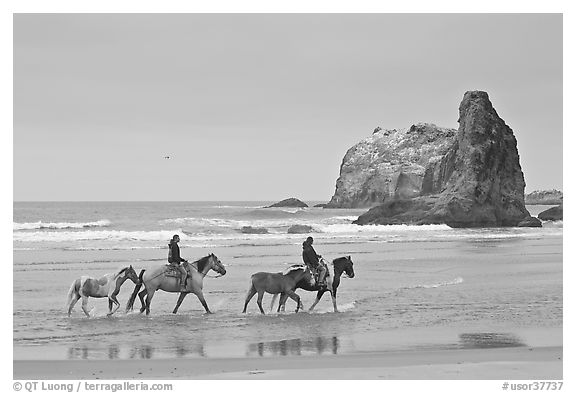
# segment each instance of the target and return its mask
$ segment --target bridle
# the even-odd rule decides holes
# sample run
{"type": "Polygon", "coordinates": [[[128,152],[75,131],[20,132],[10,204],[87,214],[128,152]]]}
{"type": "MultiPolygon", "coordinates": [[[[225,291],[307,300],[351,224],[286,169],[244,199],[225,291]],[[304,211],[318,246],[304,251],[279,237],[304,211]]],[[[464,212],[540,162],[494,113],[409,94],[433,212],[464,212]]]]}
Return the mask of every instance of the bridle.
{"type": "MultiPolygon", "coordinates": [[[[210,270],[209,268],[206,273],[201,272],[198,268],[197,265],[199,261],[194,261],[196,262],[188,263],[189,267],[190,266],[197,272],[203,276],[203,277],[214,278],[218,278],[223,276],[225,274],[219,273],[214,276],[208,275],[208,273],[210,270]]],[[[215,262],[210,262],[213,263],[215,262]]]]}

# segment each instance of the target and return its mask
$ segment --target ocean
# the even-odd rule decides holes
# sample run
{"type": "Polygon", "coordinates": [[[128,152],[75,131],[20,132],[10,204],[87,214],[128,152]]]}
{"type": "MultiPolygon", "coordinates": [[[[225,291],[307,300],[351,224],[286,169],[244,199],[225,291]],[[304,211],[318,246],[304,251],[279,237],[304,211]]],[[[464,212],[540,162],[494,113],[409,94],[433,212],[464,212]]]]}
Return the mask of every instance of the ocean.
{"type": "MultiPolygon", "coordinates": [[[[365,209],[265,208],[271,201],[252,202],[15,202],[13,214],[13,337],[14,359],[144,359],[159,358],[335,355],[348,352],[446,347],[455,348],[562,344],[562,258],[563,222],[545,222],[543,228],[508,228],[454,229],[444,225],[357,226],[352,223],[365,209]],[[65,310],[66,296],[72,282],[81,275],[99,277],[131,265],[138,271],[166,263],[169,238],[179,233],[182,258],[192,261],[214,252],[228,269],[225,277],[204,279],[204,296],[214,314],[207,315],[195,295],[188,295],[176,316],[171,312],[179,295],[159,292],[154,297],[150,316],[123,312],[135,284],[127,280],[118,297],[123,307],[113,316],[107,317],[107,299],[90,299],[91,317],[86,319],[78,302],[70,318],[65,310]],[[329,260],[348,255],[354,260],[355,278],[343,279],[338,293],[339,313],[334,313],[327,294],[313,312],[294,313],[295,303],[288,299],[285,313],[260,315],[254,297],[245,315],[241,313],[251,274],[260,271],[278,272],[301,260],[301,243],[309,234],[287,234],[289,227],[296,225],[310,225],[316,251],[329,260]],[[267,233],[245,233],[248,226],[267,233]]],[[[316,294],[298,290],[306,309],[312,304],[316,294]]],[[[549,206],[527,206],[533,216],[549,206]]],[[[268,312],[271,294],[263,301],[268,312]]]]}

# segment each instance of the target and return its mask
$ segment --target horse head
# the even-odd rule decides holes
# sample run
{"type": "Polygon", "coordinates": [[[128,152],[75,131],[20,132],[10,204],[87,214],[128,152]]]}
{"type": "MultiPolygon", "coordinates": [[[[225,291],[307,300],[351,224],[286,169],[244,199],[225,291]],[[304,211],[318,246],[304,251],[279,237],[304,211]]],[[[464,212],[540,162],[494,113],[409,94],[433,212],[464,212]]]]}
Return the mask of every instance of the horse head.
{"type": "Polygon", "coordinates": [[[335,267],[339,272],[343,272],[350,278],[354,278],[355,274],[352,261],[351,256],[347,256],[345,257],[341,257],[334,260],[333,263],[335,267]]]}
{"type": "Polygon", "coordinates": [[[124,273],[124,277],[125,281],[127,279],[133,280],[134,284],[138,285],[140,281],[138,276],[131,264],[129,267],[123,269],[121,273],[123,272],[124,273]]]}
{"type": "Polygon", "coordinates": [[[224,266],[217,256],[212,253],[208,256],[211,265],[211,269],[222,276],[226,274],[226,270],[224,266]]]}

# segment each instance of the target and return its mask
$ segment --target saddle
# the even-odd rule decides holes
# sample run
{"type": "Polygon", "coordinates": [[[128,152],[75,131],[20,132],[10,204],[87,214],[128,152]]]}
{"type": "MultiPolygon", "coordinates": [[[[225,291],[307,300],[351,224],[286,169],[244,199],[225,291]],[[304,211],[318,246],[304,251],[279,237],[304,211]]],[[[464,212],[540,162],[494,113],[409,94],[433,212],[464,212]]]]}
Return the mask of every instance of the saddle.
{"type": "Polygon", "coordinates": [[[164,275],[168,277],[172,277],[179,278],[182,276],[182,273],[178,267],[171,264],[166,264],[165,267],[164,275]]]}

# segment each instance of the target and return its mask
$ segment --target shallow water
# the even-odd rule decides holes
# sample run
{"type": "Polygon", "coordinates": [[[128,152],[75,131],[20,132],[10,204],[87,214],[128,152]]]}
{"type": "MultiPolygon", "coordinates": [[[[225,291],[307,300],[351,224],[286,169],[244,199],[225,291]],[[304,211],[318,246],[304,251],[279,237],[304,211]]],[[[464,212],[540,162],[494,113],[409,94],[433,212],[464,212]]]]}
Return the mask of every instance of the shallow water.
{"type": "MultiPolygon", "coordinates": [[[[281,210],[259,208],[267,203],[190,203],[14,204],[14,359],[105,359],[152,358],[334,355],[349,352],[436,347],[487,347],[533,345],[548,344],[561,345],[562,315],[562,223],[546,223],[544,228],[453,229],[443,226],[411,227],[405,226],[357,228],[349,223],[359,212],[354,210],[291,209],[281,210]],[[124,306],[135,285],[127,281],[119,296],[123,308],[112,317],[107,317],[107,299],[90,299],[92,318],[85,317],[78,303],[70,319],[65,312],[66,294],[73,280],[83,274],[98,277],[131,264],[138,270],[163,265],[167,252],[166,244],[172,233],[184,233],[181,245],[183,257],[192,260],[214,252],[226,266],[227,274],[219,279],[205,278],[203,291],[213,314],[208,316],[194,295],[187,296],[177,316],[171,313],[178,295],[159,292],[155,295],[150,316],[124,312],[124,306]],[[284,314],[259,315],[254,297],[245,315],[241,313],[250,275],[258,271],[277,272],[300,260],[301,242],[306,235],[286,235],[286,229],[295,222],[313,226],[316,250],[329,259],[351,254],[354,263],[355,279],[343,279],[338,294],[339,313],[334,313],[327,294],[313,312],[294,313],[295,303],[289,300],[284,314]],[[240,233],[242,226],[265,227],[269,234],[253,235],[240,233]]],[[[316,295],[299,290],[305,306],[310,307],[316,295]]],[[[267,312],[271,296],[266,295],[264,302],[267,312]]]]}

